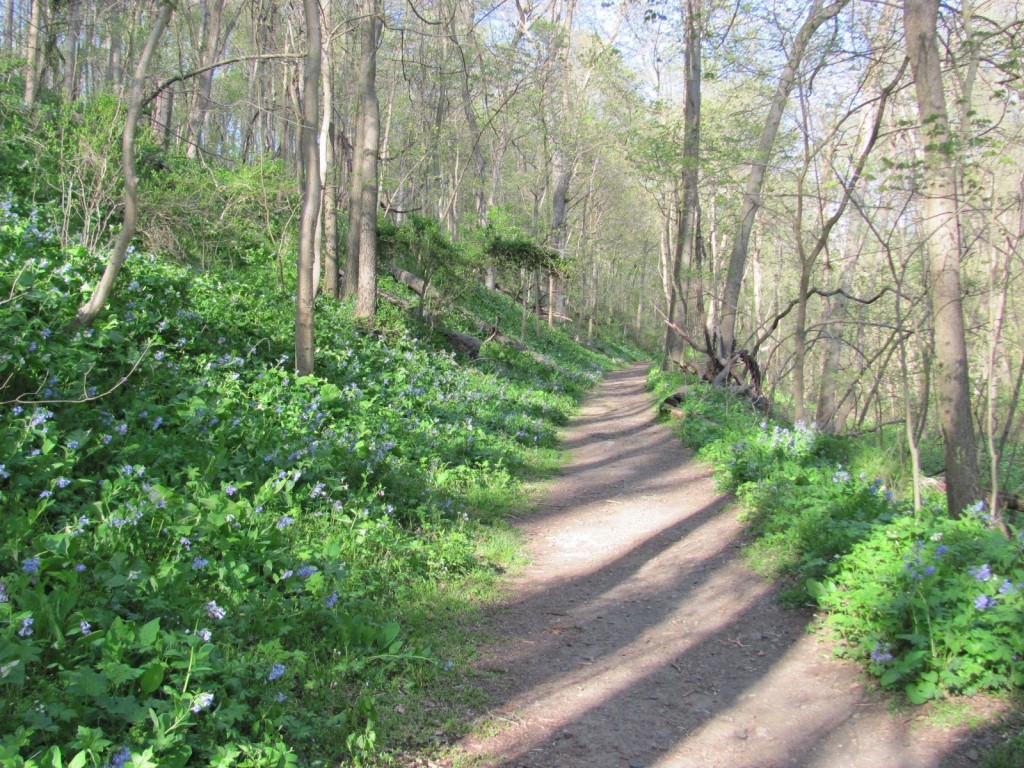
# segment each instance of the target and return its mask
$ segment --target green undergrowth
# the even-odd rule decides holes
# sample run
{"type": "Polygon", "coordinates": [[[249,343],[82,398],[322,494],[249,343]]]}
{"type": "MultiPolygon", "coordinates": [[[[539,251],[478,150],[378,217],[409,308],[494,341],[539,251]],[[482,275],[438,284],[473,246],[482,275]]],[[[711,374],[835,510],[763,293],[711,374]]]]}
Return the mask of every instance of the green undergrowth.
{"type": "MultiPolygon", "coordinates": [[[[919,513],[890,488],[894,473],[870,442],[833,436],[806,424],[789,425],[766,419],[749,404],[702,383],[687,382],[679,434],[714,469],[719,487],[736,495],[754,539],[746,551],[750,563],[764,575],[786,578],[791,585],[783,598],[816,605],[828,612],[823,625],[838,637],[840,653],[862,662],[884,687],[901,689],[914,704],[952,694],[1013,690],[1024,683],[1024,536],[1012,527],[1009,536],[995,528],[982,501],[957,519],[948,516],[943,497],[927,497],[919,513]]],[[[653,371],[649,378],[652,391],[661,399],[681,386],[683,380],[653,371]]]]}
{"type": "MultiPolygon", "coordinates": [[[[613,360],[536,324],[527,340],[536,355],[489,343],[481,361],[462,360],[436,345],[428,330],[385,301],[373,329],[353,322],[350,307],[320,297],[316,305],[317,374],[300,378],[292,372],[293,292],[279,288],[273,266],[204,272],[139,252],[130,254],[109,307],[90,328],[73,328],[73,315],[101,274],[103,258],[80,247],[60,248],[53,224],[60,215],[6,196],[0,218],[0,508],[0,766],[260,766],[366,764],[450,732],[476,697],[468,671],[477,611],[495,597],[496,575],[515,563],[517,546],[504,517],[525,503],[527,484],[558,466],[557,432],[613,360]]],[[[469,291],[458,316],[505,317],[517,328],[516,309],[504,298],[469,291]]]]}

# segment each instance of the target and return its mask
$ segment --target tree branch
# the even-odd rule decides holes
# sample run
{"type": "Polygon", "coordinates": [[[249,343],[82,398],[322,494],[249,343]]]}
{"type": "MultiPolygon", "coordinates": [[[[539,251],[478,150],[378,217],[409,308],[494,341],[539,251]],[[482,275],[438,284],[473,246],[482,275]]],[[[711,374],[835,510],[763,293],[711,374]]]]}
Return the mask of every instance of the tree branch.
{"type": "Polygon", "coordinates": [[[239,56],[219,61],[173,77],[159,84],[155,90],[147,96],[142,105],[143,107],[147,106],[165,90],[175,83],[190,79],[210,70],[231,64],[244,61],[261,60],[288,59],[298,60],[304,58],[305,53],[274,53],[270,54],[259,54],[239,56]]]}

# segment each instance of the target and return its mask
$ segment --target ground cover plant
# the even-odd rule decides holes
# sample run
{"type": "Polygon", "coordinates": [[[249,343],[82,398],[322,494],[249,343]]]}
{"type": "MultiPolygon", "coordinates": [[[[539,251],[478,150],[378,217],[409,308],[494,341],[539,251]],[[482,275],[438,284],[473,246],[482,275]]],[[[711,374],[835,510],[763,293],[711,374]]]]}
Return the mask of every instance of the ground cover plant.
{"type": "Polygon", "coordinates": [[[365,761],[389,743],[380,698],[452,672],[452,660],[429,647],[417,623],[431,597],[449,599],[443,585],[485,584],[498,554],[480,544],[483,527],[495,521],[494,508],[517,497],[524,473],[553,461],[557,427],[567,420],[580,393],[597,381],[610,359],[562,340],[559,333],[536,327],[551,363],[495,348],[485,361],[464,361],[432,345],[417,323],[386,303],[373,330],[352,323],[348,307],[323,299],[317,305],[317,375],[297,378],[290,370],[293,306],[289,292],[277,290],[273,266],[206,273],[140,253],[131,253],[110,308],[92,328],[72,329],[73,313],[102,269],[102,257],[81,247],[61,248],[55,226],[60,213],[7,196],[0,223],[0,448],[0,766],[309,765],[365,761]]]}
{"type": "MultiPolygon", "coordinates": [[[[747,550],[752,564],[766,574],[787,576],[793,585],[787,598],[816,604],[828,612],[824,624],[841,639],[841,652],[862,662],[883,686],[901,689],[915,704],[951,693],[1009,690],[1024,685],[1024,534],[1011,524],[1008,535],[996,527],[983,501],[957,519],[946,513],[944,498],[936,494],[916,514],[901,492],[898,473],[884,461],[884,453],[863,440],[837,438],[807,424],[789,424],[766,418],[746,402],[699,382],[688,382],[679,431],[684,441],[714,467],[719,486],[737,495],[755,538],[747,550]]],[[[649,384],[659,399],[676,390],[683,380],[652,371],[649,384]]]]}

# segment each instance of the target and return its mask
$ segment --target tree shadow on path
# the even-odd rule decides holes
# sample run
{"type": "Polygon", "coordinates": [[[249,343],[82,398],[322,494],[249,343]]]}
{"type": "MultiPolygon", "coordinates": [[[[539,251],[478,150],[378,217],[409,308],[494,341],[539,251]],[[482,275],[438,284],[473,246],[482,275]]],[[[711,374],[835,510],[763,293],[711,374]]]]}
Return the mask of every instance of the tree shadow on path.
{"type": "Polygon", "coordinates": [[[477,667],[494,702],[486,729],[461,741],[459,751],[478,757],[480,764],[508,768],[564,768],[723,766],[905,766],[909,768],[960,765],[958,752],[942,758],[950,739],[936,740],[910,720],[889,715],[885,700],[864,685],[856,666],[829,659],[828,650],[806,633],[809,613],[779,607],[776,587],[748,571],[739,557],[744,532],[727,500],[715,492],[707,471],[695,465],[668,428],[656,423],[643,390],[643,370],[634,368],[616,374],[587,403],[565,437],[574,457],[537,512],[521,522],[534,561],[515,581],[512,600],[491,610],[485,622],[500,639],[477,667]]]}

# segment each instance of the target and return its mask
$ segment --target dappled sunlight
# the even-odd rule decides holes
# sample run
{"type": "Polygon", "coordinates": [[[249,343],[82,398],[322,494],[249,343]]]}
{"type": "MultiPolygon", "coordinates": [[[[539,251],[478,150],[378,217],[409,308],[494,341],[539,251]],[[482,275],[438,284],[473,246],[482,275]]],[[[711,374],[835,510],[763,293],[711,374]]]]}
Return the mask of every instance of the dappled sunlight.
{"type": "Polygon", "coordinates": [[[829,649],[806,630],[808,613],[782,608],[777,601],[778,586],[753,574],[738,556],[745,531],[704,468],[695,465],[668,430],[656,423],[649,409],[636,409],[632,419],[601,419],[600,408],[621,397],[632,403],[644,399],[637,368],[610,376],[613,386],[588,403],[586,422],[572,427],[573,461],[535,514],[520,522],[534,559],[516,579],[511,602],[495,607],[491,620],[503,639],[478,666],[493,700],[485,731],[462,739],[459,747],[484,765],[505,768],[558,768],[630,766],[677,768],[870,765],[933,768],[942,764],[942,744],[888,715],[884,701],[866,688],[857,666],[832,660],[829,649]]]}

